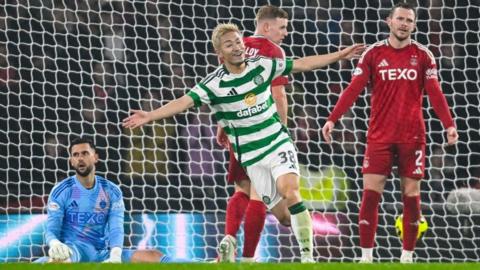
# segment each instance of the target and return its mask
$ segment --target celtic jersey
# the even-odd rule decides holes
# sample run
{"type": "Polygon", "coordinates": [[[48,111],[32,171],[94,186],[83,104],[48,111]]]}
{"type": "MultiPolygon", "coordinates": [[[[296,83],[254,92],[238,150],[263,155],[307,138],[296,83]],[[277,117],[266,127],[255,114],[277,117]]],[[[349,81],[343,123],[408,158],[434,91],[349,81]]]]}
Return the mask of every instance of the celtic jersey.
{"type": "Polygon", "coordinates": [[[281,124],[271,92],[271,81],[277,77],[287,75],[292,71],[293,60],[271,59],[258,57],[247,59],[245,70],[239,74],[232,74],[222,65],[194,87],[188,94],[194,101],[195,106],[209,105],[216,116],[217,120],[228,136],[237,159],[244,167],[254,164],[282,145],[290,141],[290,137],[286,128],[281,124]]]}

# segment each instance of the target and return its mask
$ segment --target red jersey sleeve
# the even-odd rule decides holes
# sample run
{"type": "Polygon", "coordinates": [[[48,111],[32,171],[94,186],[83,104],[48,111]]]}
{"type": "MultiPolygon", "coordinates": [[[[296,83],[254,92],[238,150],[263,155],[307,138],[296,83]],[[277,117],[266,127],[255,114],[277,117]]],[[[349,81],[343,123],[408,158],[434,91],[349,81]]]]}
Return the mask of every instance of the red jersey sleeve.
{"type": "MultiPolygon", "coordinates": [[[[255,35],[250,37],[244,37],[244,41],[246,48],[246,53],[247,57],[263,56],[264,57],[274,59],[285,59],[285,53],[283,49],[278,45],[274,43],[265,37],[263,36],[259,36],[255,35]]],[[[276,78],[272,82],[271,86],[279,86],[288,84],[289,82],[288,76],[281,76],[276,78]]]]}
{"type": "Polygon", "coordinates": [[[438,73],[436,65],[435,60],[431,52],[427,51],[424,57],[424,86],[425,90],[429,97],[429,99],[434,110],[437,115],[445,128],[454,127],[455,125],[450,112],[447,101],[445,97],[442,92],[438,79],[438,73]]]}
{"type": "MultiPolygon", "coordinates": [[[[285,53],[283,49],[277,45],[276,44],[272,44],[272,47],[271,51],[272,53],[271,58],[285,59],[285,53]]],[[[280,86],[288,84],[289,82],[288,76],[281,76],[272,80],[272,86],[280,86]]]]}
{"type": "Polygon", "coordinates": [[[371,50],[366,50],[360,59],[358,64],[353,73],[351,81],[349,85],[342,93],[334,109],[330,115],[328,121],[336,122],[352,105],[356,101],[358,97],[369,81],[371,76],[371,50]]]}

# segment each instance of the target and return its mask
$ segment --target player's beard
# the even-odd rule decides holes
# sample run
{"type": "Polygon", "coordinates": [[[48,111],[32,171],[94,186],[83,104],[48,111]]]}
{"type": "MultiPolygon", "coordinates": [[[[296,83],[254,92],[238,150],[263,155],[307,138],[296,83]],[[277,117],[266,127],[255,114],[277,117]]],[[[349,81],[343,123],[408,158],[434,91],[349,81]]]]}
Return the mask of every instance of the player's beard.
{"type": "Polygon", "coordinates": [[[93,165],[88,166],[84,167],[84,169],[82,172],[77,166],[75,169],[76,173],[81,176],[84,177],[88,176],[92,171],[93,169],[93,165]]]}
{"type": "Polygon", "coordinates": [[[407,35],[404,36],[406,37],[402,37],[398,35],[394,32],[393,33],[394,37],[399,41],[403,41],[407,39],[411,36],[411,32],[407,35]]]}

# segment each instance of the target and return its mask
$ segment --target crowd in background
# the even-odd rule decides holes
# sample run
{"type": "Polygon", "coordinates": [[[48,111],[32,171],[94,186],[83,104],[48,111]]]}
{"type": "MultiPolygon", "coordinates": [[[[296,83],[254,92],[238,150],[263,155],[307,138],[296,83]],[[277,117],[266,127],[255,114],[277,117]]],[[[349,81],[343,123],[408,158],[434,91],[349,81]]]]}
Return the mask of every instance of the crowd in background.
{"type": "MultiPolygon", "coordinates": [[[[230,6],[232,1],[187,0],[179,2],[144,0],[134,1],[102,0],[20,0],[16,1],[0,0],[0,153],[0,212],[34,210],[42,211],[44,199],[55,183],[69,175],[67,152],[70,140],[79,135],[89,135],[94,138],[102,160],[98,167],[99,173],[120,184],[129,209],[144,209],[178,211],[223,209],[228,195],[225,178],[227,163],[225,153],[215,142],[215,120],[206,109],[201,114],[187,113],[140,130],[123,130],[120,123],[130,109],[153,109],[185,93],[219,64],[209,42],[211,31],[217,23],[230,21],[239,24],[247,36],[252,34],[256,6],[267,4],[281,5],[290,15],[289,35],[282,46],[288,56],[298,57],[335,51],[341,46],[359,42],[371,44],[386,37],[388,29],[384,21],[393,2],[368,0],[345,3],[338,1],[241,1],[230,6]]],[[[439,67],[441,84],[456,121],[460,136],[460,144],[445,149],[443,128],[431,109],[425,110],[428,131],[427,181],[422,182],[422,202],[442,204],[449,191],[480,175],[479,61],[479,0],[457,1],[419,0],[417,29],[413,38],[429,47],[435,56],[439,67]]],[[[367,126],[368,89],[349,113],[341,119],[332,146],[322,142],[320,130],[339,95],[349,82],[355,62],[343,62],[322,70],[294,76],[288,92],[290,104],[288,125],[298,149],[300,162],[313,172],[334,164],[346,172],[350,190],[347,211],[353,211],[357,206],[361,184],[360,170],[367,126]]],[[[399,192],[386,192],[385,200],[393,205],[398,201],[399,192]]],[[[398,181],[390,181],[386,190],[399,191],[398,181]]]]}

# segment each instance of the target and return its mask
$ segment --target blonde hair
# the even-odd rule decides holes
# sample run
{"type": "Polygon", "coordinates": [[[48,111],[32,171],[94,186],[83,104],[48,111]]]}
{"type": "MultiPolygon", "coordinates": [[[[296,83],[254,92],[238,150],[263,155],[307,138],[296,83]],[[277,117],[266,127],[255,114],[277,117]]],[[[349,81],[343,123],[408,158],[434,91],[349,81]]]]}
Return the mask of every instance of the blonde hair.
{"type": "Polygon", "coordinates": [[[232,23],[224,23],[217,25],[213,31],[212,38],[212,43],[215,50],[219,49],[220,47],[220,41],[221,37],[227,33],[232,32],[236,32],[240,34],[242,34],[241,33],[237,25],[232,23]]]}

